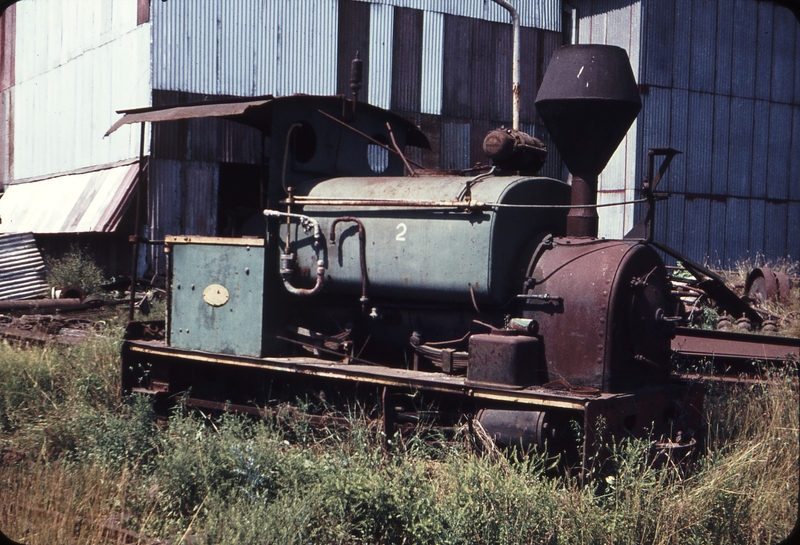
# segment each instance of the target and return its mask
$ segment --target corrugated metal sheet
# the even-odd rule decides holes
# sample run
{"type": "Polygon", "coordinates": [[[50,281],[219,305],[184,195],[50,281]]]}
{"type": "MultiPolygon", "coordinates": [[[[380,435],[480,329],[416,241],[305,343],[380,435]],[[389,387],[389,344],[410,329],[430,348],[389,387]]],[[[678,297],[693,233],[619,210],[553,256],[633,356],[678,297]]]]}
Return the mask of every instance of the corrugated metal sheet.
{"type": "Polygon", "coordinates": [[[797,253],[798,251],[796,247],[796,233],[800,233],[800,202],[795,201],[788,204],[788,216],[787,233],[788,237],[787,242],[787,256],[796,260],[800,254],[797,253]]]}
{"type": "Polygon", "coordinates": [[[491,130],[497,128],[498,123],[490,120],[477,120],[473,119],[470,124],[470,157],[469,166],[473,166],[477,163],[488,164],[489,161],[483,149],[483,140],[486,134],[491,130]]]}
{"type": "MultiPolygon", "coordinates": [[[[627,231],[626,227],[625,217],[626,213],[625,206],[607,206],[596,209],[599,217],[598,228],[600,235],[609,238],[622,238],[627,231]]],[[[620,203],[626,201],[626,193],[623,189],[619,191],[602,191],[598,192],[597,199],[598,204],[620,203]]]]}
{"type": "MultiPolygon", "coordinates": [[[[604,31],[605,35],[602,40],[599,40],[595,43],[604,43],[621,47],[629,52],[633,49],[638,49],[638,35],[632,37],[631,33],[633,29],[631,22],[639,19],[639,2],[613,2],[605,2],[606,9],[605,14],[601,15],[605,20],[601,27],[604,31]]],[[[604,2],[594,1],[594,5],[602,7],[604,2]]]]}
{"type": "Polygon", "coordinates": [[[683,243],[681,247],[682,251],[689,256],[700,256],[701,258],[708,255],[709,251],[707,234],[709,233],[710,225],[710,201],[705,198],[693,198],[686,196],[684,207],[685,221],[689,222],[683,230],[683,243]],[[697,236],[698,233],[703,235],[697,236]]]}
{"type": "MultiPolygon", "coordinates": [[[[671,104],[670,129],[670,146],[687,154],[691,152],[688,146],[688,134],[692,126],[688,115],[689,107],[689,93],[681,89],[673,89],[670,94],[671,104]]],[[[683,155],[680,161],[676,161],[671,164],[669,182],[667,187],[669,191],[683,193],[687,191],[688,174],[686,155],[683,155]]]]}
{"type": "Polygon", "coordinates": [[[780,8],[776,8],[773,23],[772,67],[772,93],[771,100],[775,102],[791,103],[794,96],[794,85],[797,69],[795,65],[795,42],[797,38],[797,20],[780,11],[780,8]]]}
{"type": "Polygon", "coordinates": [[[511,92],[512,40],[512,27],[508,24],[491,23],[482,21],[475,21],[473,35],[472,68],[473,72],[472,87],[472,118],[500,120],[509,123],[512,117],[511,92]]]}
{"type": "Polygon", "coordinates": [[[754,23],[758,17],[758,3],[764,4],[766,2],[757,2],[753,0],[734,0],[732,79],[731,93],[735,96],[753,98],[755,90],[756,72],[756,55],[757,27],[754,23]]]}
{"type": "Polygon", "coordinates": [[[589,10],[579,9],[579,15],[580,19],[579,26],[580,28],[578,38],[579,43],[598,43],[603,44],[607,42],[608,36],[607,28],[608,24],[607,17],[610,5],[604,2],[599,2],[594,1],[587,3],[591,6],[589,10]]]}
{"type": "MultiPolygon", "coordinates": [[[[148,216],[147,235],[151,238],[157,240],[164,240],[165,236],[182,232],[181,185],[181,161],[174,160],[152,159],[148,167],[148,216]]],[[[162,271],[166,269],[163,248],[156,246],[148,246],[148,261],[154,270],[162,271]]]]}
{"type": "Polygon", "coordinates": [[[731,103],[729,153],[727,194],[742,197],[750,195],[750,184],[752,169],[753,145],[754,101],[738,98],[732,98],[731,103]]]}
{"type": "Polygon", "coordinates": [[[367,147],[368,164],[374,173],[379,174],[383,173],[388,168],[389,160],[389,152],[384,148],[370,143],[367,147]]]}
{"type": "Polygon", "coordinates": [[[716,43],[714,44],[715,58],[715,92],[719,95],[726,96],[730,94],[731,90],[734,26],[734,9],[717,9],[717,20],[716,43]]]}
{"type": "MultiPolygon", "coordinates": [[[[148,201],[148,223],[147,230],[151,238],[161,240],[168,235],[185,234],[209,236],[216,236],[217,223],[219,168],[217,163],[160,159],[152,159],[149,166],[148,201]]],[[[149,264],[157,270],[164,270],[165,262],[162,248],[154,246],[150,248],[149,264]]]]}
{"type": "Polygon", "coordinates": [[[46,279],[46,270],[44,262],[31,233],[22,233],[18,234],[0,234],[0,300],[30,299],[45,296],[49,289],[46,279]]]}
{"type": "MultiPolygon", "coordinates": [[[[724,227],[725,233],[725,259],[727,264],[739,259],[743,259],[748,256],[748,252],[750,239],[749,235],[751,222],[750,216],[751,212],[749,199],[735,198],[728,198],[727,203],[726,214],[724,227]]],[[[756,247],[753,251],[753,258],[758,250],[756,247]]],[[[699,234],[696,236],[703,236],[699,234]]]]}
{"type": "Polygon", "coordinates": [[[423,27],[420,112],[426,114],[433,114],[440,115],[442,111],[443,79],[444,21],[443,14],[426,11],[423,15],[423,27]]]}
{"type": "MultiPolygon", "coordinates": [[[[637,215],[637,207],[642,209],[642,217],[643,215],[643,205],[637,205],[631,204],[625,206],[624,226],[623,230],[625,234],[633,228],[639,218],[637,215]]],[[[632,201],[636,199],[640,196],[640,191],[635,189],[626,189],[625,197],[628,202],[632,201]]]]}
{"type": "MultiPolygon", "coordinates": [[[[370,12],[370,5],[352,0],[342,0],[339,5],[339,21],[337,82],[337,93],[350,96],[351,92],[350,84],[351,68],[351,62],[357,51],[365,66],[369,66],[370,12]],[[357,29],[348,33],[347,29],[357,29]]],[[[369,91],[369,80],[364,78],[359,95],[359,100],[365,100],[369,91]]]]}
{"type": "Polygon", "coordinates": [[[11,184],[0,200],[0,216],[3,220],[0,230],[6,233],[30,232],[39,233],[62,233],[111,232],[115,230],[130,200],[138,171],[137,163],[78,174],[60,176],[32,182],[11,184]]]}
{"type": "MultiPolygon", "coordinates": [[[[713,92],[715,87],[716,33],[712,31],[715,25],[717,14],[718,0],[693,0],[691,8],[692,13],[689,19],[691,27],[690,33],[692,50],[689,71],[689,87],[694,91],[713,92]]],[[[724,6],[720,8],[725,10],[724,6]]]]}
{"type": "Polygon", "coordinates": [[[441,168],[449,170],[452,169],[462,169],[470,167],[470,125],[465,123],[456,123],[443,121],[442,126],[442,141],[447,142],[447,146],[442,146],[441,151],[441,168]]]}
{"type": "Polygon", "coordinates": [[[392,71],[391,81],[392,85],[391,100],[391,110],[396,111],[420,112],[421,86],[423,15],[423,11],[398,8],[395,10],[393,38],[392,71]]]}
{"type": "MultiPolygon", "coordinates": [[[[605,168],[599,177],[598,184],[599,189],[605,191],[622,191],[626,189],[627,171],[629,158],[628,150],[629,146],[635,146],[634,139],[626,136],[615,151],[605,168]]],[[[634,122],[629,132],[630,135],[635,135],[636,131],[636,126],[634,122]]]]}
{"type": "Polygon", "coordinates": [[[0,91],[4,91],[10,87],[15,83],[16,31],[16,8],[13,4],[7,8],[0,18],[0,91]]]}
{"type": "Polygon", "coordinates": [[[281,80],[283,84],[278,86],[276,94],[285,95],[301,92],[325,95],[335,93],[336,75],[337,36],[338,0],[305,0],[301,2],[283,3],[275,3],[283,8],[284,27],[288,30],[281,35],[277,73],[282,76],[281,80]]]}
{"type": "Polygon", "coordinates": [[[184,165],[182,175],[183,186],[181,207],[184,220],[180,234],[215,236],[217,228],[218,174],[218,165],[214,163],[192,161],[184,165]]]}
{"type": "Polygon", "coordinates": [[[442,132],[442,120],[441,116],[428,114],[420,114],[418,123],[421,129],[427,136],[431,145],[431,151],[420,151],[422,155],[422,164],[429,168],[441,168],[442,132]]]}
{"type": "Polygon", "coordinates": [[[390,5],[372,4],[370,12],[370,28],[369,65],[365,67],[365,77],[369,79],[370,83],[368,94],[368,103],[382,108],[389,109],[391,105],[392,77],[392,59],[394,20],[394,10],[390,5]]]}
{"type": "Polygon", "coordinates": [[[675,22],[673,29],[673,41],[672,78],[671,87],[679,89],[689,89],[689,83],[692,55],[698,53],[692,50],[691,30],[692,4],[692,0],[674,0],[675,22]]]}
{"type": "MultiPolygon", "coordinates": [[[[511,95],[512,45],[512,25],[446,15],[444,21],[442,72],[442,114],[449,117],[480,120],[491,120],[497,125],[510,125],[512,114],[511,95]]],[[[521,69],[521,117],[523,122],[537,121],[534,104],[536,93],[547,63],[560,39],[560,34],[525,27],[521,33],[521,46],[524,59],[521,69]]]]}
{"type": "Polygon", "coordinates": [[[91,50],[101,47],[136,29],[137,0],[85,0],[75,4],[65,3],[59,0],[30,0],[16,4],[18,20],[18,36],[26,38],[16,43],[22,56],[18,58],[17,82],[23,82],[63,65],[91,50]]]}
{"type": "Polygon", "coordinates": [[[616,45],[623,48],[629,52],[633,66],[638,66],[639,40],[641,13],[641,7],[640,2],[597,0],[580,0],[569,3],[572,7],[577,7],[580,20],[579,24],[578,43],[592,43],[616,45]]]}
{"type": "Polygon", "coordinates": [[[442,115],[467,119],[470,117],[472,109],[471,92],[471,60],[473,23],[470,19],[446,15],[444,21],[443,92],[442,115]]]}
{"type": "Polygon", "coordinates": [[[718,195],[727,195],[728,176],[727,175],[730,158],[729,150],[730,132],[731,101],[729,96],[721,95],[713,96],[714,104],[713,124],[708,131],[713,140],[711,167],[711,191],[718,195]]]}
{"type": "Polygon", "coordinates": [[[202,27],[213,35],[216,29],[217,44],[209,44],[205,46],[212,50],[220,49],[224,52],[204,60],[207,64],[209,59],[215,59],[221,56],[225,61],[217,61],[215,86],[218,94],[231,94],[241,96],[253,95],[256,91],[255,76],[258,57],[254,45],[259,43],[257,37],[259,26],[253,23],[259,19],[250,19],[250,12],[248,2],[240,2],[231,3],[220,3],[218,8],[221,15],[210,19],[209,24],[216,25],[217,29],[202,27]]]}
{"type": "MultiPolygon", "coordinates": [[[[513,55],[513,27],[507,24],[478,22],[475,25],[485,28],[483,36],[491,46],[488,50],[493,54],[485,60],[483,75],[476,72],[474,86],[486,116],[476,115],[480,112],[474,112],[472,117],[500,121],[510,126],[513,116],[513,82],[512,77],[513,55]]],[[[537,90],[537,57],[540,52],[536,49],[536,29],[525,28],[520,30],[520,47],[523,58],[528,58],[531,62],[523,62],[520,68],[520,102],[524,102],[528,108],[520,108],[520,118],[533,121],[533,110],[529,106],[534,102],[537,90]]]]}
{"type": "Polygon", "coordinates": [[[674,44],[674,33],[675,15],[674,8],[671,2],[663,1],[645,0],[643,8],[643,20],[642,40],[643,54],[641,58],[641,65],[639,82],[655,86],[668,87],[672,85],[672,68],[674,44]]]}
{"type": "Polygon", "coordinates": [[[700,236],[697,233],[685,228],[685,199],[683,194],[672,194],[666,202],[666,206],[660,206],[659,212],[667,230],[665,237],[657,240],[666,241],[666,244],[673,248],[681,250],[684,248],[684,235],[691,237],[700,236]]]}
{"type": "MultiPolygon", "coordinates": [[[[763,252],[765,256],[785,256],[787,253],[788,203],[784,203],[766,202],[764,243],[763,252]]],[[[797,232],[793,233],[795,239],[797,236],[797,232]]]]}
{"type": "Polygon", "coordinates": [[[338,45],[339,2],[335,0],[296,0],[292,2],[264,2],[260,0],[199,0],[191,2],[152,2],[154,88],[207,94],[252,96],[265,94],[286,95],[296,93],[335,95],[338,45]]]}
{"type": "MultiPolygon", "coordinates": [[[[416,9],[445,14],[506,23],[510,22],[510,17],[507,11],[490,0],[356,0],[363,2],[416,9]]],[[[537,28],[560,32],[561,28],[561,0],[515,0],[513,4],[519,13],[521,26],[537,28]]]]}
{"type": "Polygon", "coordinates": [[[644,28],[643,21],[643,9],[641,1],[630,3],[629,23],[630,27],[627,34],[629,39],[629,46],[624,48],[628,51],[630,61],[633,68],[635,77],[639,81],[643,54],[642,47],[642,28],[644,28]]]}
{"type": "Polygon", "coordinates": [[[106,164],[138,156],[139,129],[131,128],[104,140],[103,134],[115,117],[114,109],[150,105],[150,46],[149,25],[136,26],[136,0],[90,0],[73,5],[51,0],[38,0],[17,3],[16,74],[14,124],[14,164],[12,176],[17,179],[61,173],[99,164],[106,164]]]}
{"type": "MultiPolygon", "coordinates": [[[[793,104],[800,104],[800,70],[796,66],[794,77],[794,83],[793,104]]],[[[800,58],[800,36],[796,35],[795,40],[795,52],[794,59],[800,58]]],[[[800,31],[797,32],[800,34],[800,31]]]]}
{"type": "MultiPolygon", "coordinates": [[[[750,197],[761,198],[766,197],[768,153],[768,147],[765,149],[764,145],[768,146],[771,138],[770,125],[770,105],[767,101],[756,100],[754,105],[753,134],[753,139],[748,143],[753,147],[751,152],[753,156],[751,175],[749,183],[750,187],[750,197]]],[[[781,180],[776,179],[774,183],[781,183],[781,180]]],[[[785,139],[785,134],[781,136],[785,139]]]]}
{"type": "Polygon", "coordinates": [[[537,175],[558,179],[566,180],[568,173],[564,167],[557,149],[543,125],[527,124],[521,122],[521,130],[541,140],[547,148],[548,152],[545,164],[537,175]]]}
{"type": "MultiPolygon", "coordinates": [[[[152,157],[162,159],[194,159],[198,160],[252,164],[260,164],[261,150],[261,134],[258,130],[241,124],[219,119],[198,119],[156,123],[152,125],[153,137],[152,157]]],[[[153,106],[163,106],[202,101],[203,95],[161,90],[154,90],[153,95],[153,106]]]]}
{"type": "Polygon", "coordinates": [[[0,93],[0,191],[2,191],[5,185],[10,182],[12,175],[13,154],[14,146],[13,139],[14,135],[13,126],[13,96],[14,98],[13,88],[0,93]]]}
{"type": "MultiPolygon", "coordinates": [[[[536,29],[524,28],[521,32],[521,41],[520,46],[523,60],[521,70],[520,118],[526,120],[531,120],[536,123],[540,123],[535,106],[535,101],[545,70],[554,50],[561,45],[562,38],[560,34],[536,29]]],[[[497,87],[507,90],[503,94],[508,102],[507,111],[511,113],[511,96],[508,90],[511,83],[511,74],[510,69],[504,72],[503,83],[497,87]]],[[[510,67],[511,60],[511,54],[509,51],[507,59],[510,67]]],[[[497,119],[511,119],[505,117],[498,114],[497,119]]]]}
{"type": "MultiPolygon", "coordinates": [[[[787,104],[774,103],[770,104],[769,127],[770,138],[767,153],[766,197],[772,199],[789,199],[789,186],[794,184],[788,176],[790,169],[790,157],[792,126],[792,106],[787,104]],[[784,134],[783,138],[777,137],[784,134]]],[[[800,138],[799,132],[794,138],[800,138]]]]}
{"type": "Polygon", "coordinates": [[[727,200],[710,200],[710,205],[711,209],[710,214],[709,234],[708,243],[708,256],[711,262],[714,266],[727,267],[725,252],[726,247],[725,242],[726,228],[725,221],[727,210],[727,200]]]}
{"type": "Polygon", "coordinates": [[[2,192],[4,185],[10,181],[12,174],[11,163],[13,159],[13,91],[11,87],[15,84],[16,40],[16,6],[11,4],[0,17],[0,192],[2,192]]]}
{"type": "MultiPolygon", "coordinates": [[[[792,133],[793,137],[791,141],[789,180],[800,180],[800,135],[800,106],[800,95],[799,93],[797,102],[792,108],[792,116],[793,124],[792,133]]],[[[790,198],[794,201],[800,202],[800,183],[789,183],[790,198]]],[[[800,48],[800,40],[798,40],[798,48],[800,48]]]]}
{"type": "Polygon", "coordinates": [[[750,215],[750,221],[748,243],[749,255],[753,256],[757,254],[764,255],[766,223],[766,201],[758,199],[752,199],[749,201],[750,215]]]}
{"type": "Polygon", "coordinates": [[[782,256],[776,253],[800,253],[800,238],[782,238],[790,225],[787,199],[800,196],[791,183],[796,155],[800,157],[800,147],[793,143],[800,139],[800,124],[794,120],[797,75],[796,54],[800,49],[796,20],[785,7],[754,0],[735,0],[730,7],[708,0],[646,0],[643,4],[643,59],[640,83],[647,85],[640,125],[639,169],[644,169],[646,148],[669,145],[686,153],[674,160],[668,177],[659,188],[686,196],[684,224],[670,198],[667,227],[659,227],[659,239],[683,244],[676,248],[701,261],[707,252],[728,263],[759,253],[774,259],[782,256]],[[701,241],[709,241],[704,251],[701,241]]]}
{"type": "Polygon", "coordinates": [[[686,191],[690,193],[710,193],[712,186],[712,148],[714,133],[713,129],[714,115],[714,98],[711,94],[691,91],[688,98],[688,117],[685,122],[688,130],[686,148],[678,148],[686,151],[685,160],[687,171],[686,191]]]}
{"type": "Polygon", "coordinates": [[[770,100],[772,83],[771,75],[773,62],[773,40],[775,8],[772,2],[760,1],[757,7],[757,19],[750,23],[757,27],[757,39],[755,43],[756,61],[756,69],[755,73],[756,83],[756,99],[770,100]]]}

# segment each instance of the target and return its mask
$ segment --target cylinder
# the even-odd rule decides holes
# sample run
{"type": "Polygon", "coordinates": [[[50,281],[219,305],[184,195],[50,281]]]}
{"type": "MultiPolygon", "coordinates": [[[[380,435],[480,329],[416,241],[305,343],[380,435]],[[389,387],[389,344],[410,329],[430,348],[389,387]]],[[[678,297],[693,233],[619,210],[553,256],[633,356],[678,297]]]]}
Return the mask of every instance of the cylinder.
{"type": "Polygon", "coordinates": [[[483,409],[478,415],[478,421],[487,433],[498,445],[506,447],[511,446],[544,448],[549,435],[555,430],[549,424],[546,411],[534,411],[495,409],[483,409]]]}

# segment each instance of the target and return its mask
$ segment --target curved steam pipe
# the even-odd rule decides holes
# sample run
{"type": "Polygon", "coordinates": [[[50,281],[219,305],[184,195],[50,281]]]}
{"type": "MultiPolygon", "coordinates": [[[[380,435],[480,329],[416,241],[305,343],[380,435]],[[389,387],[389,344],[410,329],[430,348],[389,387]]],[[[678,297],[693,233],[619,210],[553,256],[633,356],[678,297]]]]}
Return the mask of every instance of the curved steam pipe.
{"type": "MultiPolygon", "coordinates": [[[[293,266],[294,254],[288,252],[288,247],[285,252],[281,253],[280,260],[280,275],[287,291],[295,295],[304,296],[309,296],[317,293],[321,290],[324,283],[324,276],[325,272],[324,261],[320,259],[317,262],[317,270],[316,283],[314,287],[309,289],[296,287],[291,284],[291,277],[293,273],[293,266]]],[[[293,218],[299,220],[301,225],[307,232],[313,229],[314,243],[315,252],[319,258],[319,253],[321,234],[321,230],[317,221],[310,217],[301,214],[297,214],[266,209],[263,213],[265,217],[283,217],[289,220],[293,218]]]]}
{"type": "Polygon", "coordinates": [[[335,243],[335,229],[337,224],[341,222],[352,222],[357,223],[359,240],[359,255],[361,272],[362,294],[360,301],[362,306],[362,312],[366,312],[367,304],[369,300],[367,293],[368,289],[368,281],[366,259],[366,250],[365,229],[362,222],[358,218],[352,217],[339,217],[332,222],[330,229],[329,237],[331,244],[335,243]]]}

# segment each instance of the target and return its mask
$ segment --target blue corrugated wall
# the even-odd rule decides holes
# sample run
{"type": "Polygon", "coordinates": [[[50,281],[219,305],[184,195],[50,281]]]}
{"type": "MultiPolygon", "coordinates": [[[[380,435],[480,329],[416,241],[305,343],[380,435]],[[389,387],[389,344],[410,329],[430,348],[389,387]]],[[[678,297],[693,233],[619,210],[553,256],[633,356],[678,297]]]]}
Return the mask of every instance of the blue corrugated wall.
{"type": "Polygon", "coordinates": [[[710,263],[730,266],[738,260],[760,257],[773,261],[787,256],[800,258],[800,52],[800,24],[788,8],[758,0],[735,0],[723,3],[712,0],[642,0],[642,32],[639,83],[643,85],[643,110],[639,118],[638,172],[644,174],[647,148],[671,146],[685,153],[677,158],[658,190],[670,192],[670,200],[658,206],[656,238],[698,260],[709,259],[710,263]]]}

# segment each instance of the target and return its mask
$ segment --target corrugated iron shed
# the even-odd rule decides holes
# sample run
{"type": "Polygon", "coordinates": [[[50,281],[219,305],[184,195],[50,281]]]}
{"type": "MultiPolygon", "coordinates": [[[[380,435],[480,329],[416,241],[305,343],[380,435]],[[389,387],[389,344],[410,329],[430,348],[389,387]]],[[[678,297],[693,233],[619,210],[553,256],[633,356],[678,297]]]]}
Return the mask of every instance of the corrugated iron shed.
{"type": "MultiPolygon", "coordinates": [[[[800,255],[800,239],[793,235],[800,230],[794,207],[800,206],[800,184],[794,183],[800,173],[800,67],[796,64],[800,47],[800,25],[789,9],[779,3],[755,0],[737,0],[726,3],[710,0],[570,0],[580,16],[578,39],[580,43],[610,43],[627,49],[642,92],[643,108],[640,117],[600,177],[600,193],[638,190],[645,172],[647,150],[652,147],[672,147],[685,153],[676,158],[658,189],[670,193],[670,201],[660,204],[656,220],[657,238],[700,262],[707,257],[724,267],[756,254],[772,259],[800,255]]],[[[601,236],[617,235],[615,210],[600,209],[601,236]]],[[[626,211],[624,218],[627,231],[632,216],[626,211]]]]}
{"type": "Polygon", "coordinates": [[[800,204],[800,185],[796,183],[800,170],[800,68],[797,64],[797,54],[800,50],[800,24],[788,8],[770,1],[738,0],[727,5],[707,0],[642,0],[642,50],[639,80],[644,94],[637,158],[641,174],[648,147],[673,147],[685,153],[674,161],[659,189],[671,195],[668,205],[661,206],[657,222],[664,223],[657,237],[698,261],[708,257],[716,264],[731,266],[736,261],[761,256],[771,259],[800,256],[800,224],[794,211],[800,204]]]}
{"type": "Polygon", "coordinates": [[[395,11],[393,37],[392,56],[392,72],[391,109],[397,111],[420,112],[421,100],[424,12],[405,8],[397,8],[395,11]]]}
{"type": "Polygon", "coordinates": [[[139,128],[126,129],[104,139],[103,134],[113,120],[117,109],[150,104],[151,81],[150,72],[150,24],[137,25],[136,3],[129,0],[88,0],[72,3],[55,0],[35,0],[15,3],[15,53],[13,94],[12,111],[13,165],[9,178],[15,180],[54,175],[137,157],[139,148],[139,128]]]}
{"type": "Polygon", "coordinates": [[[427,12],[423,12],[422,67],[420,112],[424,114],[441,114],[442,96],[443,58],[442,54],[444,37],[444,18],[442,14],[427,12]]]}
{"type": "Polygon", "coordinates": [[[392,69],[394,18],[394,8],[388,5],[372,4],[370,11],[370,37],[369,54],[370,64],[367,68],[370,84],[367,100],[371,104],[386,109],[391,108],[392,94],[392,69]]]}
{"type": "Polygon", "coordinates": [[[30,299],[45,296],[49,289],[46,280],[46,268],[41,254],[38,249],[32,233],[20,233],[18,234],[0,234],[0,300],[30,299]]]}
{"type": "Polygon", "coordinates": [[[339,7],[339,0],[296,0],[292,2],[279,2],[258,0],[216,1],[194,1],[190,2],[151,2],[153,37],[152,45],[153,89],[220,95],[252,96],[269,94],[286,95],[301,92],[311,94],[335,94],[336,80],[339,7]]]}

